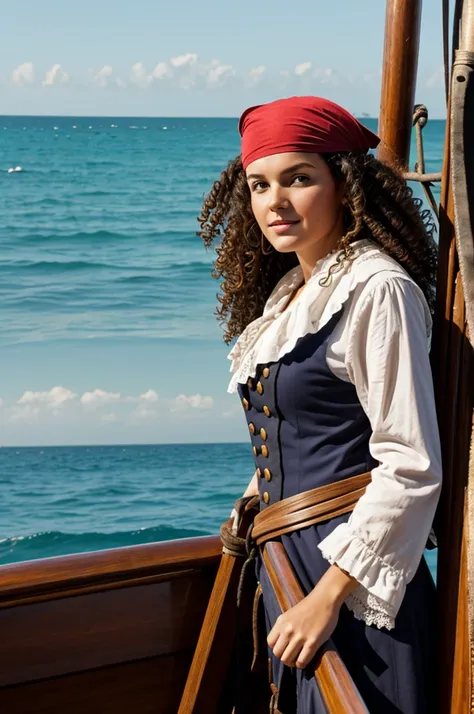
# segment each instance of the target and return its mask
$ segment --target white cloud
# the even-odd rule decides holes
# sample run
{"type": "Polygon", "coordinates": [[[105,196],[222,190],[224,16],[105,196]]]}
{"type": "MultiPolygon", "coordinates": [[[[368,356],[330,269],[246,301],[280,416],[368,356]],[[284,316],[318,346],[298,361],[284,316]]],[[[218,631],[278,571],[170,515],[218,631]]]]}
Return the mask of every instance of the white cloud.
{"type": "Polygon", "coordinates": [[[338,84],[338,77],[335,71],[331,68],[316,68],[313,75],[320,83],[325,84],[329,84],[334,85],[338,84]]]}
{"type": "Polygon", "coordinates": [[[261,65],[251,69],[248,75],[248,82],[251,84],[258,84],[266,70],[266,67],[263,65],[261,65]]]}
{"type": "Polygon", "coordinates": [[[11,80],[14,85],[19,86],[23,86],[34,83],[35,77],[34,65],[30,62],[25,62],[20,65],[13,71],[11,80]]]}
{"type": "MultiPolygon", "coordinates": [[[[111,424],[116,423],[122,426],[144,423],[151,425],[166,423],[174,413],[189,417],[203,415],[214,407],[213,397],[197,393],[189,395],[181,394],[172,399],[162,399],[156,390],[150,388],[137,395],[122,396],[120,392],[110,392],[99,388],[79,394],[65,387],[56,386],[46,391],[25,391],[17,401],[10,402],[1,408],[0,417],[9,423],[39,424],[56,428],[58,424],[90,430],[100,427],[107,423],[111,424]]],[[[4,403],[0,400],[0,407],[4,403]]]]}
{"type": "Polygon", "coordinates": [[[51,390],[41,392],[25,391],[16,404],[22,407],[40,407],[57,408],[61,407],[75,399],[77,395],[70,390],[60,386],[55,386],[51,390]]]}
{"type": "Polygon", "coordinates": [[[204,67],[199,64],[198,55],[189,53],[172,58],[167,62],[159,62],[151,72],[148,71],[143,62],[138,62],[132,66],[130,77],[132,84],[144,89],[149,88],[155,83],[165,80],[170,81],[174,79],[174,85],[183,89],[190,89],[196,85],[199,76],[205,73],[204,67]]]}
{"type": "Polygon", "coordinates": [[[175,57],[170,59],[170,63],[173,67],[177,68],[191,65],[195,65],[198,61],[198,55],[193,53],[188,53],[183,55],[175,57]]]}
{"type": "Polygon", "coordinates": [[[100,389],[96,389],[91,392],[86,392],[81,396],[80,401],[84,406],[90,406],[95,407],[104,405],[113,401],[118,401],[121,397],[120,393],[116,393],[106,392],[100,389]]]}
{"type": "Polygon", "coordinates": [[[149,389],[148,391],[143,394],[140,395],[139,399],[144,401],[147,402],[157,402],[159,398],[158,394],[155,390],[149,389]]]}
{"type": "Polygon", "coordinates": [[[171,411],[182,411],[192,409],[198,409],[203,410],[212,408],[213,404],[213,399],[209,396],[203,396],[199,394],[188,396],[181,394],[169,403],[171,411]]]}
{"type": "Polygon", "coordinates": [[[296,76],[301,76],[308,72],[312,67],[312,63],[310,62],[306,62],[296,65],[294,72],[295,71],[296,76]]]}
{"type": "Polygon", "coordinates": [[[51,86],[59,84],[65,84],[69,82],[69,77],[67,73],[63,70],[59,64],[54,64],[51,69],[46,72],[45,78],[42,82],[43,86],[51,86]]]}
{"type": "Polygon", "coordinates": [[[132,83],[141,88],[146,88],[152,83],[153,79],[144,66],[143,62],[137,62],[132,66],[130,79],[132,83]]]}
{"type": "Polygon", "coordinates": [[[167,62],[159,62],[156,66],[151,73],[150,77],[151,76],[153,80],[162,80],[170,78],[172,75],[172,71],[167,62]]]}
{"type": "Polygon", "coordinates": [[[208,70],[206,78],[208,85],[214,87],[221,86],[231,77],[235,76],[236,73],[233,67],[230,65],[221,64],[219,60],[213,60],[208,70]]]}
{"type": "Polygon", "coordinates": [[[17,421],[30,422],[34,423],[42,413],[49,413],[55,416],[67,406],[75,401],[77,394],[66,388],[57,386],[48,391],[36,391],[26,390],[23,394],[12,407],[10,411],[10,420],[14,422],[17,421]]]}
{"type": "Polygon", "coordinates": [[[113,73],[113,68],[109,65],[104,65],[99,71],[94,74],[93,79],[94,83],[101,88],[104,88],[108,86],[109,80],[113,73]]]}

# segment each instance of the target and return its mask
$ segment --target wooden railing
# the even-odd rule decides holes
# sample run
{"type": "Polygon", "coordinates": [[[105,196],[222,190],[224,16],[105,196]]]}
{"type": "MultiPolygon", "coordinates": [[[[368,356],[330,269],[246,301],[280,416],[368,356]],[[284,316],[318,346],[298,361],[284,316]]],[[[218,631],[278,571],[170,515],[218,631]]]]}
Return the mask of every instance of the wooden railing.
{"type": "MultiPolygon", "coordinates": [[[[368,710],[363,701],[351,677],[333,644],[330,640],[320,651],[316,659],[314,673],[317,684],[325,703],[328,714],[369,714],[368,710]]],[[[304,594],[296,578],[283,546],[281,542],[268,542],[263,548],[263,560],[280,609],[283,613],[294,606],[304,598],[304,594]]]]}
{"type": "Polygon", "coordinates": [[[209,566],[217,567],[221,553],[221,542],[217,535],[132,546],[23,562],[0,566],[0,608],[74,595],[110,590],[114,588],[158,582],[164,578],[209,566]]]}

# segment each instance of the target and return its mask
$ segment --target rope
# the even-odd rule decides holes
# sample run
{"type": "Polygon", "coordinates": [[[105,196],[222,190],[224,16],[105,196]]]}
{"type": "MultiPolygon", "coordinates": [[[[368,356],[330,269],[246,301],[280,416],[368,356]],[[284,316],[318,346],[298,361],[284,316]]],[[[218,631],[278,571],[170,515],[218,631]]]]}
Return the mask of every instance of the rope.
{"type": "Polygon", "coordinates": [[[220,537],[223,544],[222,553],[228,555],[235,557],[247,557],[246,539],[240,537],[233,533],[233,519],[230,519],[223,523],[220,528],[220,537]]]}
{"type": "Polygon", "coordinates": [[[421,183],[427,199],[434,214],[439,220],[438,206],[431,189],[433,183],[441,181],[441,173],[425,173],[425,166],[424,149],[422,131],[426,125],[428,120],[428,111],[425,105],[419,104],[414,106],[413,120],[413,124],[416,134],[416,141],[417,159],[415,165],[415,171],[403,173],[403,177],[408,181],[416,181],[421,183]]]}
{"type": "MultiPolygon", "coordinates": [[[[246,578],[250,565],[255,561],[257,554],[257,548],[252,537],[252,532],[253,524],[250,525],[245,538],[238,536],[234,531],[234,519],[232,518],[222,524],[220,528],[220,537],[223,544],[222,553],[237,558],[246,558],[241,570],[237,592],[237,606],[240,607],[244,587],[246,578]]],[[[248,497],[246,500],[251,501],[248,497]]]]}

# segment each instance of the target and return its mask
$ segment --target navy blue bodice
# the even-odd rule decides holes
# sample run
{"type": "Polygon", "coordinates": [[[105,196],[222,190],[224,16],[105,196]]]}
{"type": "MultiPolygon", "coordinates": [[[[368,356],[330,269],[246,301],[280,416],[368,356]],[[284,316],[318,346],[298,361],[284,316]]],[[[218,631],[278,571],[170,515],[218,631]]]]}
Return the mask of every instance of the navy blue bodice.
{"type": "Polygon", "coordinates": [[[294,349],[277,362],[259,366],[256,377],[248,380],[247,384],[238,386],[248,423],[259,481],[262,509],[280,499],[370,470],[376,465],[369,453],[370,424],[361,406],[354,385],[336,377],[327,365],[326,356],[329,339],[341,316],[342,311],[317,333],[306,335],[298,341],[294,349]]]}

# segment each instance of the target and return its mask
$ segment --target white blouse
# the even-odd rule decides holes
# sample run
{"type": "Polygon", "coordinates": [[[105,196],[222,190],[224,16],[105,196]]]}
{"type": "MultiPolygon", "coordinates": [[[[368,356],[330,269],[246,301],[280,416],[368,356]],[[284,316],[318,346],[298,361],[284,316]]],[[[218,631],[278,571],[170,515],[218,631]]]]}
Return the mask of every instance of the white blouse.
{"type": "Polygon", "coordinates": [[[317,332],[343,307],[342,316],[330,338],[326,357],[328,366],[337,377],[353,384],[371,425],[370,452],[379,465],[372,470],[372,480],[346,523],[339,526],[318,545],[324,557],[331,563],[336,563],[361,583],[345,601],[356,617],[379,627],[392,628],[407,585],[415,575],[428,539],[440,491],[442,470],[440,447],[428,350],[431,326],[429,310],[422,292],[401,266],[374,244],[366,240],[355,243],[354,257],[333,274],[328,285],[320,285],[337,256],[332,253],[318,263],[305,287],[296,300],[284,309],[294,292],[304,281],[300,266],[288,273],[277,285],[267,302],[262,316],[251,323],[242,334],[230,353],[232,377],[229,386],[231,393],[256,374],[257,365],[278,360],[293,349],[298,339],[307,334],[317,332]]]}

